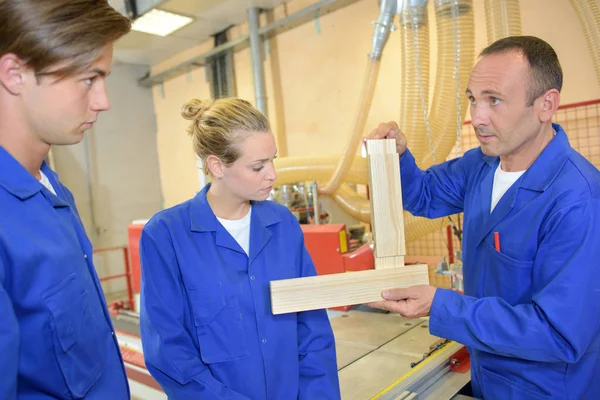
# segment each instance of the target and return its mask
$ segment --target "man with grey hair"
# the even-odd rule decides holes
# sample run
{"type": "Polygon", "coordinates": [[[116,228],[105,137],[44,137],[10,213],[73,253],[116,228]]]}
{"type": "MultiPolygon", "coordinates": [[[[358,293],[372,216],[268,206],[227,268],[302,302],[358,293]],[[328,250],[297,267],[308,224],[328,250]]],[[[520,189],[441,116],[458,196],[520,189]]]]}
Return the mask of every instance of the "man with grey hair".
{"type": "Polygon", "coordinates": [[[407,141],[395,123],[382,124],[370,135],[374,138],[395,138],[400,160],[404,207],[413,214],[433,218],[464,212],[463,269],[465,294],[429,286],[387,290],[382,295],[386,300],[372,305],[410,318],[430,315],[430,333],[465,344],[470,351],[472,386],[474,397],[509,399],[600,399],[600,281],[598,262],[600,255],[600,171],[572,148],[562,127],[551,122],[559,106],[562,74],[557,55],[549,44],[536,37],[518,36],[498,40],[483,51],[471,74],[466,92],[471,105],[472,123],[481,146],[467,152],[461,157],[421,171],[407,148],[407,141]]]}

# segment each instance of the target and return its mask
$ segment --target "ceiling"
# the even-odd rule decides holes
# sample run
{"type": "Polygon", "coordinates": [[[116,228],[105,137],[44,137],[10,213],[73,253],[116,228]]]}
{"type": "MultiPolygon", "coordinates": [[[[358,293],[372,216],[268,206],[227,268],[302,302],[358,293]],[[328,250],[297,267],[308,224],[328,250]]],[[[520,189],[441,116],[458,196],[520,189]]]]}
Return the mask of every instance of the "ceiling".
{"type": "MultiPolygon", "coordinates": [[[[273,8],[290,0],[146,0],[138,0],[138,7],[141,8],[145,5],[155,5],[159,9],[194,17],[195,21],[166,37],[161,37],[139,32],[132,31],[115,44],[115,60],[127,63],[155,65],[185,50],[200,44],[211,38],[214,34],[223,30],[230,26],[244,22],[247,18],[247,8],[252,7],[258,7],[266,9],[273,8]]],[[[109,0],[110,4],[116,9],[124,13],[125,9],[124,0],[109,0]]]]}

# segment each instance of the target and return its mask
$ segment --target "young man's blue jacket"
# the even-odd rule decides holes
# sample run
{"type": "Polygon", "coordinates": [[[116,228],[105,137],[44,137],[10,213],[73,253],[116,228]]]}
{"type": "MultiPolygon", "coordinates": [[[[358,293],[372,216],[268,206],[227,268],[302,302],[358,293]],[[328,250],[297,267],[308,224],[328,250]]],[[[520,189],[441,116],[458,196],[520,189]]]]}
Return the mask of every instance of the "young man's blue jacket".
{"type": "Polygon", "coordinates": [[[130,398],[126,374],[118,345],[100,284],[92,262],[92,247],[87,237],[70,192],[60,182],[56,174],[44,163],[41,169],[48,178],[57,195],[50,192],[4,149],[0,146],[0,311],[2,315],[0,326],[0,400],[27,399],[69,399],[74,398],[122,400],[130,398]]]}

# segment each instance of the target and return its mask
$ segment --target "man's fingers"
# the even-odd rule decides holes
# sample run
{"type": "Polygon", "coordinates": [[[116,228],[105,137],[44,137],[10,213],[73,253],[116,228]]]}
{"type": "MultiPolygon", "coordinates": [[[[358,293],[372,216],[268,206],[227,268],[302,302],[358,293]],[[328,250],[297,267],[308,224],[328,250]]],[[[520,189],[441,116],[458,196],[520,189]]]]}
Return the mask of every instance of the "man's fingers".
{"type": "Polygon", "coordinates": [[[390,121],[387,123],[388,129],[389,131],[393,131],[397,135],[400,130],[398,124],[394,121],[390,121]]]}
{"type": "Polygon", "coordinates": [[[391,139],[395,138],[399,135],[400,131],[398,126],[396,122],[392,121],[386,123],[380,123],[377,128],[370,132],[367,138],[370,139],[382,139],[386,138],[391,139]]]}
{"type": "Polygon", "coordinates": [[[372,302],[365,304],[369,307],[379,309],[384,309],[385,303],[385,301],[380,301],[376,302],[372,302]]]}
{"type": "Polygon", "coordinates": [[[390,122],[388,123],[383,123],[378,126],[377,133],[378,138],[390,138],[388,139],[395,138],[398,134],[399,130],[396,123],[390,122]]]}
{"type": "Polygon", "coordinates": [[[378,139],[389,138],[393,138],[397,136],[399,131],[397,124],[392,122],[387,123],[383,123],[379,124],[377,128],[371,133],[372,138],[378,139]]]}
{"type": "Polygon", "coordinates": [[[403,316],[406,311],[406,304],[403,302],[385,300],[385,301],[374,302],[372,303],[368,303],[367,306],[395,313],[397,313],[403,316]]]}
{"type": "Polygon", "coordinates": [[[391,300],[395,301],[404,300],[411,298],[411,291],[407,288],[396,288],[394,289],[387,289],[382,292],[382,297],[387,300],[391,300]]]}
{"type": "Polygon", "coordinates": [[[378,139],[377,134],[378,136],[378,129],[373,129],[367,137],[367,139],[378,139]]]}

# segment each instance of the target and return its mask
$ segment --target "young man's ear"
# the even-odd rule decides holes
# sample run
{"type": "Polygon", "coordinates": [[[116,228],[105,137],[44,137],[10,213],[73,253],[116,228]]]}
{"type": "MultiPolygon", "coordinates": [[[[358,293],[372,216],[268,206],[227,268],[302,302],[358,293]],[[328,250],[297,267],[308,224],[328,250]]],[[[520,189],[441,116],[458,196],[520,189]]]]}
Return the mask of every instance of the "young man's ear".
{"type": "Polygon", "coordinates": [[[551,121],[557,111],[560,104],[560,93],[555,89],[550,89],[540,97],[541,103],[541,108],[539,117],[541,122],[547,122],[551,121]]]}
{"type": "Polygon", "coordinates": [[[19,95],[21,92],[25,78],[28,69],[24,62],[19,57],[12,53],[8,53],[0,56],[0,83],[10,94],[19,95]]]}
{"type": "Polygon", "coordinates": [[[223,162],[217,157],[213,155],[209,155],[206,160],[207,165],[208,169],[213,177],[217,179],[221,179],[224,175],[225,166],[223,162]]]}

